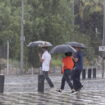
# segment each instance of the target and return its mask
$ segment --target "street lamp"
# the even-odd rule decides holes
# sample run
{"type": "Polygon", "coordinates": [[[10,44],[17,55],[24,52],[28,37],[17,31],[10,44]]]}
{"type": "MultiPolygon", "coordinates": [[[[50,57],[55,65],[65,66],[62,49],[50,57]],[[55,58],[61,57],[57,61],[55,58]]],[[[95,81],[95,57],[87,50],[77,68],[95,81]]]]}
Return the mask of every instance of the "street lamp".
{"type": "Polygon", "coordinates": [[[23,71],[24,65],[24,39],[25,41],[24,32],[24,0],[21,0],[21,30],[20,43],[20,73],[24,72],[23,71]]]}

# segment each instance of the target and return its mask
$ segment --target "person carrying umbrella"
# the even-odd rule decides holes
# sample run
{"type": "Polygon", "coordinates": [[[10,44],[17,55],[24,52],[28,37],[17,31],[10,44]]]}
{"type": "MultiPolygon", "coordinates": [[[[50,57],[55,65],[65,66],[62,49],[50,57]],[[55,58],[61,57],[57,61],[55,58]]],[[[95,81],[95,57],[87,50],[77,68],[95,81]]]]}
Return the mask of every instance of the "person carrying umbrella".
{"type": "Polygon", "coordinates": [[[77,51],[75,54],[73,60],[74,58],[75,64],[75,69],[73,70],[72,77],[73,81],[73,85],[76,91],[79,91],[83,86],[80,81],[80,78],[81,72],[83,69],[83,54],[80,47],[74,47],[77,51]]]}
{"type": "Polygon", "coordinates": [[[80,81],[80,78],[81,72],[83,69],[83,51],[82,53],[81,49],[85,49],[86,47],[83,43],[75,42],[68,42],[67,44],[72,46],[72,47],[76,49],[77,52],[74,54],[74,58],[73,58],[75,62],[75,68],[72,73],[73,85],[74,89],[77,91],[79,91],[83,86],[80,81]]]}
{"type": "Polygon", "coordinates": [[[43,52],[42,56],[39,52],[39,57],[42,64],[42,69],[44,77],[44,81],[46,79],[51,89],[55,88],[54,87],[54,85],[49,77],[48,73],[50,69],[51,57],[50,53],[48,51],[48,47],[44,46],[45,47],[42,47],[43,52]]]}
{"type": "Polygon", "coordinates": [[[72,91],[70,92],[73,93],[75,92],[75,88],[74,90],[73,85],[71,82],[71,74],[74,67],[74,62],[72,58],[72,52],[69,52],[65,53],[65,56],[62,60],[62,70],[63,76],[61,82],[61,86],[59,90],[56,91],[61,92],[63,91],[65,86],[65,82],[67,82],[72,91]]]}
{"type": "Polygon", "coordinates": [[[62,60],[62,72],[63,76],[61,82],[61,86],[59,90],[56,91],[61,92],[63,91],[65,86],[65,85],[66,80],[68,84],[72,91],[73,94],[75,91],[74,87],[73,89],[73,84],[71,82],[71,74],[74,67],[74,62],[72,58],[72,54],[76,52],[76,51],[72,46],[65,44],[60,44],[62,45],[58,45],[52,48],[51,53],[54,54],[65,54],[65,56],[62,60]]]}

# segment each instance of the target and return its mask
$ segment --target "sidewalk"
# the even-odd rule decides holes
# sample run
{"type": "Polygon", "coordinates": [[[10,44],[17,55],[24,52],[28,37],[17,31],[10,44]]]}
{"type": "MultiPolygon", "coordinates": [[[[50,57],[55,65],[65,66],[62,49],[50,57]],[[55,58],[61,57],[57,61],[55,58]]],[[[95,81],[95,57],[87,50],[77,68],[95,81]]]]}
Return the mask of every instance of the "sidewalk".
{"type": "Polygon", "coordinates": [[[78,94],[70,95],[71,94],[66,92],[63,94],[53,93],[49,93],[47,92],[43,94],[40,94],[36,92],[32,93],[5,93],[4,95],[0,95],[0,105],[105,105],[105,91],[82,91],[78,94]]]}
{"type": "MultiPolygon", "coordinates": [[[[105,79],[101,79],[87,80],[82,80],[84,87],[78,94],[71,94],[68,85],[65,86],[65,90],[64,93],[58,93],[54,91],[55,92],[51,92],[47,83],[45,81],[45,93],[43,94],[37,93],[37,76],[36,75],[32,76],[11,76],[6,77],[5,83],[5,87],[4,94],[1,94],[0,97],[0,105],[105,105],[105,79]]],[[[52,79],[54,83],[56,88],[59,88],[60,86],[61,76],[51,76],[51,80],[52,79]]]]}

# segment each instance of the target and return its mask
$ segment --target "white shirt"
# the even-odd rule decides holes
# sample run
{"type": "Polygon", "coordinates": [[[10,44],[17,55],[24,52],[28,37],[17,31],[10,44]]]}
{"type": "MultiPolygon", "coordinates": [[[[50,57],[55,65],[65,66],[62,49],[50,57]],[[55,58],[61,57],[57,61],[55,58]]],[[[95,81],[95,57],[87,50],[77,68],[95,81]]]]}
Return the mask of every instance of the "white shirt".
{"type": "Polygon", "coordinates": [[[42,63],[42,71],[49,71],[50,67],[51,56],[49,52],[47,51],[45,51],[42,55],[43,62],[42,63]]]}

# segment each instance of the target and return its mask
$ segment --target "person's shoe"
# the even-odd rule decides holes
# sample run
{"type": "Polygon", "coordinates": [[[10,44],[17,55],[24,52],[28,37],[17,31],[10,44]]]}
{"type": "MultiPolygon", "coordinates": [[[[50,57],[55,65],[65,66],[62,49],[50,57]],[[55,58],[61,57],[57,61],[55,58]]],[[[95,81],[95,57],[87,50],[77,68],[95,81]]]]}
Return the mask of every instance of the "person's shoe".
{"type": "Polygon", "coordinates": [[[74,94],[78,92],[74,89],[72,89],[71,93],[74,94]]]}
{"type": "Polygon", "coordinates": [[[80,90],[83,88],[83,85],[81,85],[80,90]]]}
{"type": "Polygon", "coordinates": [[[81,88],[83,88],[83,85],[81,85],[81,88]]]}
{"type": "Polygon", "coordinates": [[[56,90],[57,92],[62,93],[63,90],[61,89],[56,90]]]}
{"type": "Polygon", "coordinates": [[[80,91],[83,87],[83,85],[81,85],[81,87],[77,89],[76,90],[76,91],[80,91]]]}

